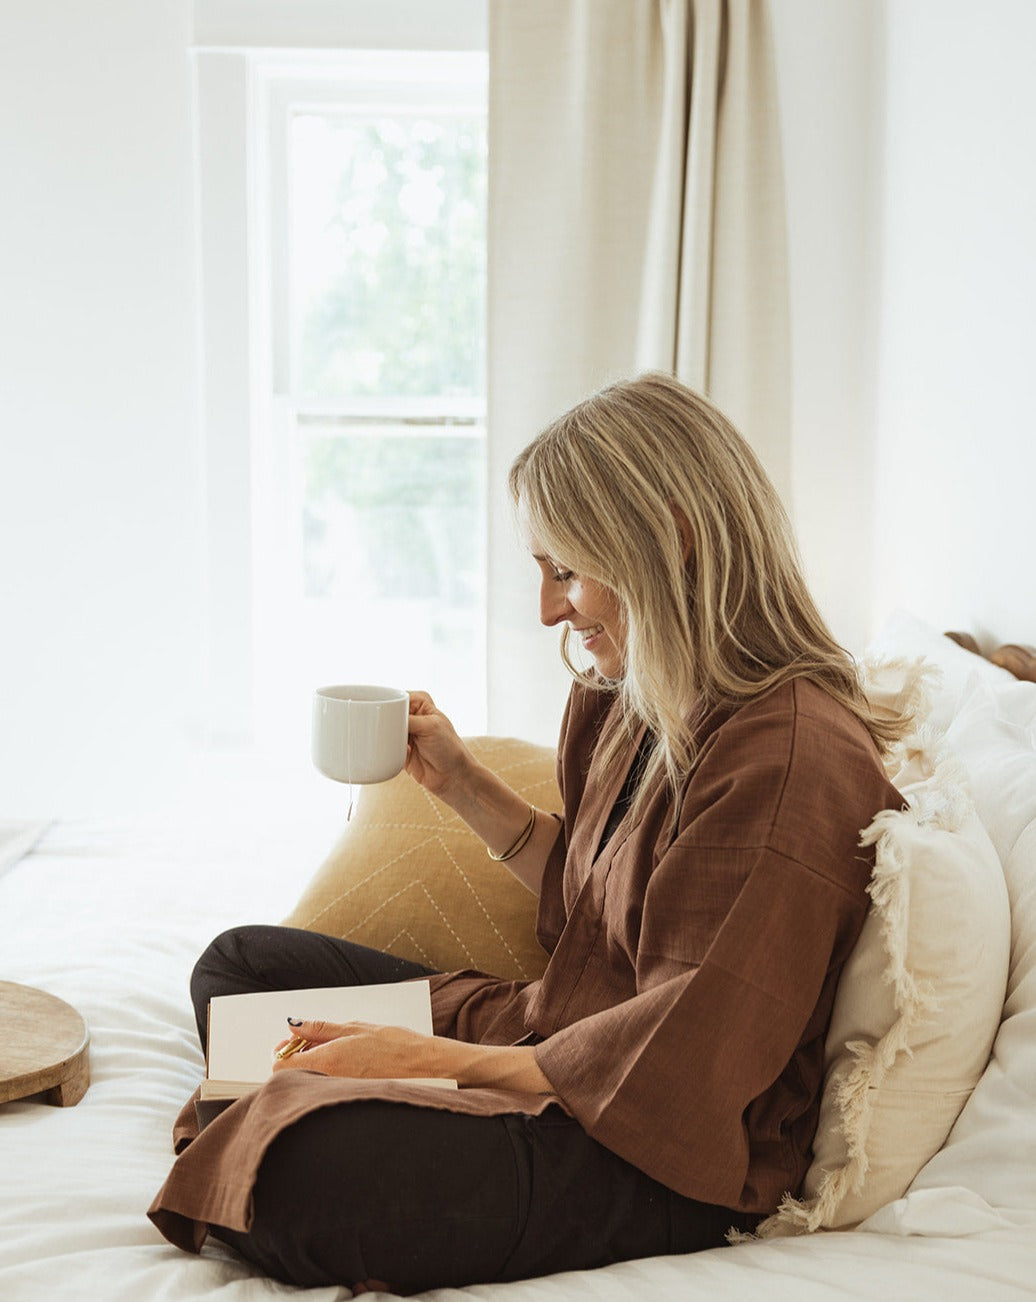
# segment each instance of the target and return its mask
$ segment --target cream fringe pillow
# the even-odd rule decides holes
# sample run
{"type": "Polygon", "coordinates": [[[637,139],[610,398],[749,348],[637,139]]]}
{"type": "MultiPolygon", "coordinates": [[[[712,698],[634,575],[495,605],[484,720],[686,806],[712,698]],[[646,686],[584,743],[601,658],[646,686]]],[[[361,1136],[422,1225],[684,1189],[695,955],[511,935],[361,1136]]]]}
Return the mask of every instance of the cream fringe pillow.
{"type": "MultiPolygon", "coordinates": [[[[905,1191],[922,1166],[939,1150],[986,1066],[1003,1007],[1010,946],[1010,915],[1005,883],[998,856],[972,805],[961,769],[943,747],[941,736],[922,723],[889,760],[889,775],[908,804],[902,811],[883,810],[861,834],[861,845],[875,847],[876,863],[870,890],[872,905],[862,933],[839,984],[826,1050],[826,1075],[813,1161],[805,1181],[803,1199],[788,1198],[757,1230],[764,1237],[854,1226],[905,1191]]],[[[921,662],[869,666],[865,678],[872,702],[894,708],[913,705],[924,720],[928,668],[921,662]]]]}

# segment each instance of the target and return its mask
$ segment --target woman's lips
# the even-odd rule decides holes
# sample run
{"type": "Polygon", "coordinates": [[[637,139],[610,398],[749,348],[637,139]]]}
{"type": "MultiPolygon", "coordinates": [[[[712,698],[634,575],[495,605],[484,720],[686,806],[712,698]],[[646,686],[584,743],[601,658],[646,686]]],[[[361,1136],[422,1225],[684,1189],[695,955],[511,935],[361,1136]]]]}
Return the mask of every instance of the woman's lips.
{"type": "Polygon", "coordinates": [[[582,639],[585,648],[591,649],[593,644],[603,632],[603,626],[598,624],[594,626],[573,630],[579,634],[582,639]]]}

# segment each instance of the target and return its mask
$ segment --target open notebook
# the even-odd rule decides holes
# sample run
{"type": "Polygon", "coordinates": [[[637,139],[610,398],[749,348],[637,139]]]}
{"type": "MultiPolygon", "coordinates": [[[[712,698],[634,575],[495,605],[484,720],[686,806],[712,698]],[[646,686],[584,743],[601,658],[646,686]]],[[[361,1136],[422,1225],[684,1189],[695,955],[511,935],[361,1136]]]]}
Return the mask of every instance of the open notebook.
{"type": "MultiPolygon", "coordinates": [[[[320,1020],[343,1023],[352,1021],[399,1026],[427,1035],[433,1034],[429,982],[419,980],[370,986],[314,988],[217,996],[209,1004],[207,1074],[200,1091],[201,1100],[232,1100],[253,1091],[268,1079],[272,1071],[275,1046],[292,1035],[287,1019],[320,1020]]],[[[420,1082],[455,1089],[456,1081],[423,1077],[420,1082]]]]}

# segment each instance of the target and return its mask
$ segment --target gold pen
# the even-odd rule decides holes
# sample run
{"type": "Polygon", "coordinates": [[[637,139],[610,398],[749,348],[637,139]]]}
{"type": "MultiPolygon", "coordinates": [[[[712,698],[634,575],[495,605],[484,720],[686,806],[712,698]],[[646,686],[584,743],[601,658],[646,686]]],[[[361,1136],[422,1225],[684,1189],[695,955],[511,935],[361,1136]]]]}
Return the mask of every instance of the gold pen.
{"type": "Polygon", "coordinates": [[[302,1037],[298,1036],[293,1036],[288,1042],[275,1052],[275,1058],[278,1060],[284,1060],[307,1047],[310,1042],[302,1037]]]}

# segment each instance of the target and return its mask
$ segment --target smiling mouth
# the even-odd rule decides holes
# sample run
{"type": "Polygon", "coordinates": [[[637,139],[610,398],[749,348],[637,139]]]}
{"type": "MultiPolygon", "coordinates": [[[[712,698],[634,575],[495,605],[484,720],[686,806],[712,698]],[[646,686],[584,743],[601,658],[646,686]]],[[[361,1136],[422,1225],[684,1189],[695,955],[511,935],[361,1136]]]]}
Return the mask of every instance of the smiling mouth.
{"type": "Polygon", "coordinates": [[[581,629],[573,629],[582,639],[584,646],[588,646],[593,640],[603,632],[603,624],[581,629]]]}

